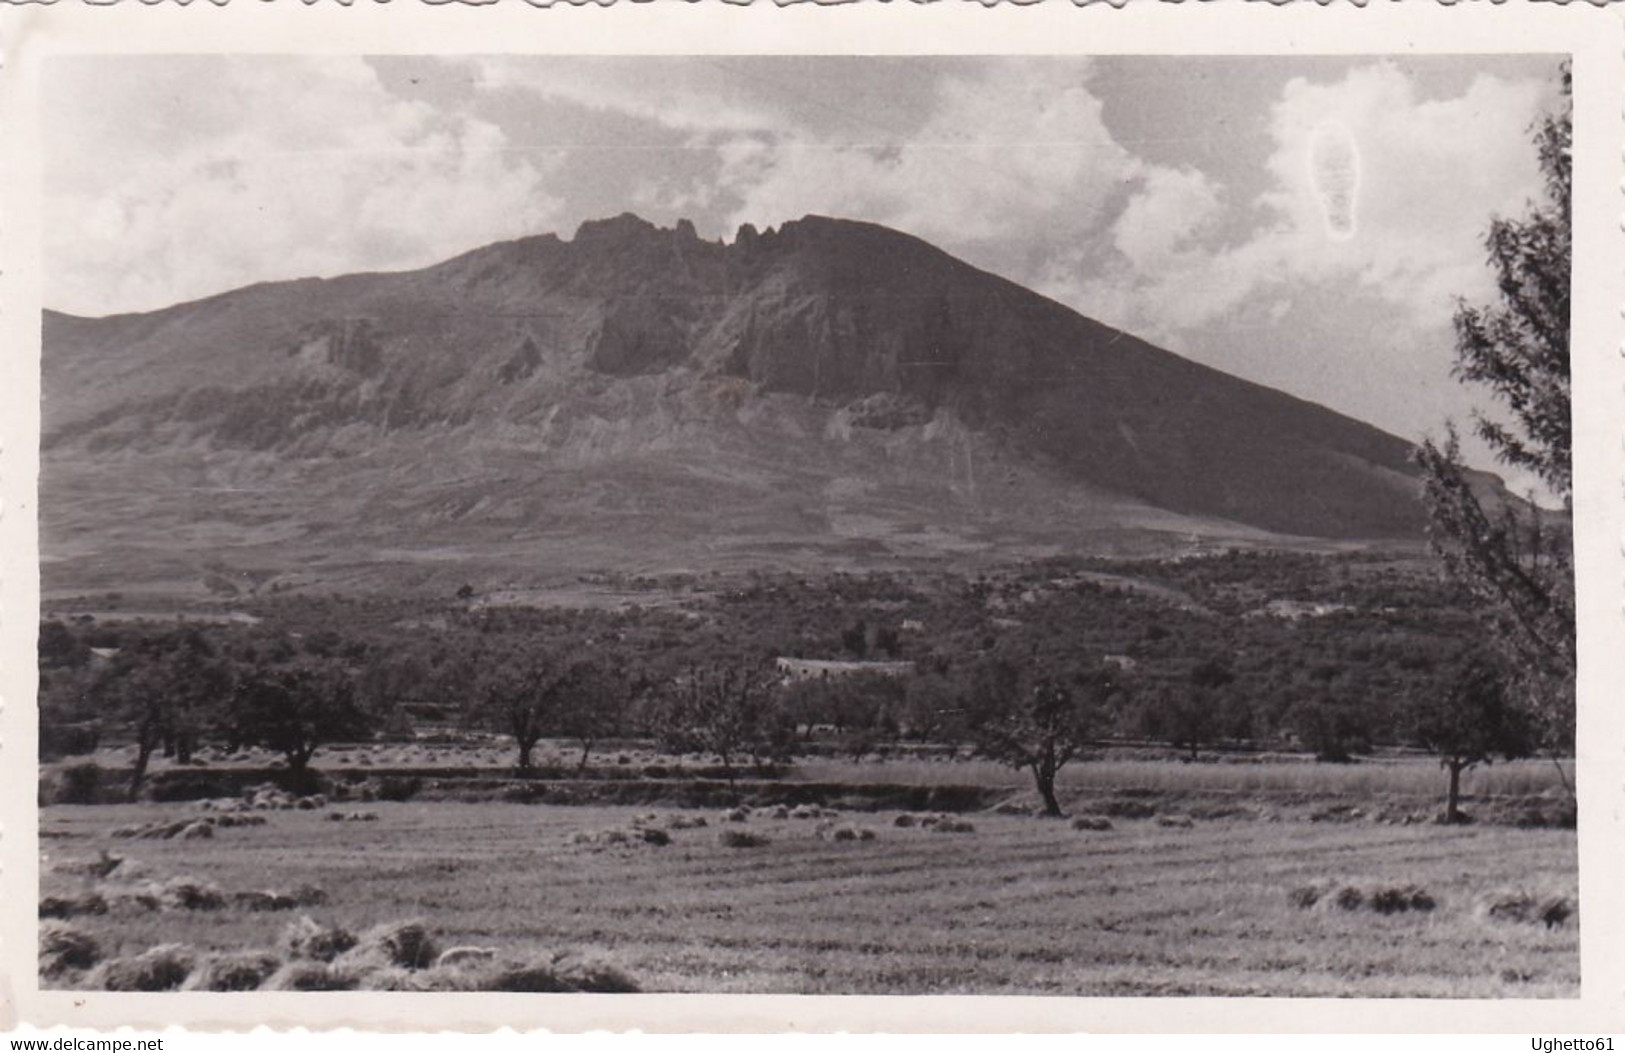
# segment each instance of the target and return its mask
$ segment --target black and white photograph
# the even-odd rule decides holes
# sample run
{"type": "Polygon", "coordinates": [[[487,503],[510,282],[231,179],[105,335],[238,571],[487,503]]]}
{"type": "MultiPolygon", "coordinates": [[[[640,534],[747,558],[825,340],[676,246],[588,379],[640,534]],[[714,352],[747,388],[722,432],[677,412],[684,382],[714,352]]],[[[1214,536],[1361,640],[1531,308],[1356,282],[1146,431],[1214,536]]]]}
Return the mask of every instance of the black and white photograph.
{"type": "Polygon", "coordinates": [[[56,54],[39,63],[38,611],[6,610],[37,656],[37,988],[67,994],[297,992],[1547,1001],[1581,997],[1581,788],[1571,367],[1577,59],[1508,38],[1501,50],[1240,54],[953,54],[103,53],[56,54]]]}

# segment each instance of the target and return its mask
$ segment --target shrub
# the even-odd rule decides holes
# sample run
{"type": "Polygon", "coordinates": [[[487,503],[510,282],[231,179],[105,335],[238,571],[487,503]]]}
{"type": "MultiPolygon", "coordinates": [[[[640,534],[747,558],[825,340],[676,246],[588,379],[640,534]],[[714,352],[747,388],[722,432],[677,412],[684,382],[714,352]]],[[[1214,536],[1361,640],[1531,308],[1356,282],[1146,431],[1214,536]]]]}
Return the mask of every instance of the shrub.
{"type": "Polygon", "coordinates": [[[1193,820],[1188,816],[1182,815],[1165,814],[1156,816],[1156,824],[1163,827],[1188,829],[1194,826],[1193,820]]]}
{"type": "Polygon", "coordinates": [[[105,772],[96,762],[80,762],[64,766],[57,771],[51,803],[64,804],[95,804],[101,800],[105,772]]]}
{"type": "Polygon", "coordinates": [[[87,985],[92,988],[124,992],[145,992],[175,990],[186,981],[194,967],[196,956],[192,949],[184,945],[171,943],[154,947],[134,957],[111,959],[98,966],[87,979],[87,985]]]}
{"type": "Polygon", "coordinates": [[[1073,818],[1071,825],[1074,830],[1101,831],[1112,829],[1112,824],[1109,819],[1104,816],[1094,815],[1083,815],[1073,818]]]}
{"type": "Polygon", "coordinates": [[[661,846],[669,845],[671,841],[669,834],[664,830],[657,827],[645,827],[640,830],[641,837],[644,842],[652,845],[661,846]]]}
{"type": "Polygon", "coordinates": [[[95,965],[100,958],[100,948],[93,936],[69,924],[47,921],[39,927],[39,971],[41,976],[47,978],[59,976],[67,971],[87,969],[95,965]]]}
{"type": "Polygon", "coordinates": [[[893,821],[894,826],[900,828],[910,828],[918,825],[918,819],[910,813],[901,813],[893,821]]]}
{"type": "Polygon", "coordinates": [[[771,842],[766,836],[741,830],[724,829],[719,833],[719,842],[723,847],[734,848],[750,848],[766,846],[771,842]]]}
{"type": "Polygon", "coordinates": [[[276,955],[263,951],[239,951],[210,954],[202,959],[195,970],[182,986],[181,990],[212,991],[223,992],[257,990],[282,964],[276,955]]]}
{"type": "Polygon", "coordinates": [[[970,821],[946,816],[938,818],[931,828],[936,832],[941,833],[975,833],[975,826],[970,821]]]}

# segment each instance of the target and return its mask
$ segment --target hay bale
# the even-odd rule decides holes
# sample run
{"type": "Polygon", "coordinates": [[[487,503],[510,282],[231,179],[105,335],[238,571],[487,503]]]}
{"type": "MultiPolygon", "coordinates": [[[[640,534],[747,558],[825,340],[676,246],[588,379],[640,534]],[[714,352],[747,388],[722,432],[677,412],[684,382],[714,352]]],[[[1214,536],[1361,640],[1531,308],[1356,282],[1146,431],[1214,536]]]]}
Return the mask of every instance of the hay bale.
{"type": "Polygon", "coordinates": [[[308,884],[297,886],[289,895],[295,905],[308,907],[322,905],[328,902],[328,895],[322,888],[308,884]]]}
{"type": "Polygon", "coordinates": [[[1407,912],[1431,912],[1437,905],[1435,900],[1426,890],[1414,885],[1379,887],[1370,891],[1367,897],[1367,903],[1370,909],[1377,913],[1388,914],[1407,912]]]}
{"type": "Polygon", "coordinates": [[[1322,888],[1312,885],[1295,887],[1287,894],[1291,903],[1300,909],[1307,909],[1312,907],[1321,900],[1324,893],[1322,888]]]}
{"type": "Polygon", "coordinates": [[[577,990],[586,993],[639,993],[640,987],[636,981],[613,963],[603,957],[566,952],[555,957],[555,965],[561,976],[577,990]]]}
{"type": "Polygon", "coordinates": [[[1520,924],[1542,924],[1549,929],[1561,927],[1577,914],[1577,905],[1571,897],[1558,894],[1541,896],[1524,890],[1499,890],[1482,897],[1478,906],[1478,914],[1490,921],[1520,924]]]}
{"type": "Polygon", "coordinates": [[[95,965],[101,958],[100,948],[94,937],[73,925],[58,921],[46,921],[39,926],[39,971],[42,978],[56,977],[70,971],[88,969],[95,965]]]}
{"type": "Polygon", "coordinates": [[[413,919],[408,921],[385,923],[374,927],[361,935],[354,946],[335,960],[340,964],[364,967],[375,964],[410,969],[425,969],[438,957],[440,949],[421,920],[413,919]]]}
{"type": "Polygon", "coordinates": [[[1353,886],[1342,886],[1329,896],[1325,898],[1323,902],[1338,909],[1349,911],[1358,910],[1364,905],[1365,896],[1362,890],[1353,886]]]}
{"type": "Polygon", "coordinates": [[[564,952],[550,955],[539,955],[526,961],[506,964],[485,974],[478,982],[478,990],[496,992],[553,993],[635,993],[641,990],[640,985],[617,966],[603,959],[564,952]]]}
{"type": "Polygon", "coordinates": [[[38,902],[38,917],[43,918],[70,919],[77,916],[106,914],[108,907],[107,900],[99,893],[92,890],[78,895],[60,896],[54,895],[43,897],[38,902]]]}
{"type": "Polygon", "coordinates": [[[227,901],[225,894],[213,883],[186,877],[174,877],[160,886],[160,897],[164,905],[175,909],[196,910],[213,910],[223,908],[227,901]]]}
{"type": "Polygon", "coordinates": [[[356,945],[357,937],[338,926],[325,926],[313,920],[307,915],[299,918],[284,928],[278,944],[293,958],[321,962],[330,962],[356,945]]]}
{"type": "Polygon", "coordinates": [[[909,813],[900,813],[893,821],[894,826],[900,828],[912,828],[918,824],[918,819],[913,815],[909,813]]]}
{"type": "Polygon", "coordinates": [[[360,974],[349,969],[337,968],[327,962],[308,960],[296,960],[284,964],[263,983],[261,990],[278,991],[320,991],[353,990],[359,986],[360,974]]]}
{"type": "Polygon", "coordinates": [[[199,961],[195,970],[181,986],[181,990],[226,992],[256,990],[283,965],[276,955],[266,951],[237,951],[209,954],[199,961]]]}
{"type": "Polygon", "coordinates": [[[437,958],[434,965],[437,969],[467,965],[471,963],[488,962],[494,960],[496,953],[494,948],[471,946],[456,946],[443,951],[437,958]]]}
{"type": "Polygon", "coordinates": [[[766,846],[771,842],[766,836],[746,831],[725,829],[719,832],[719,842],[723,847],[732,848],[750,848],[766,846]]]}
{"type": "Polygon", "coordinates": [[[231,894],[231,902],[233,906],[252,912],[272,911],[280,908],[276,905],[279,897],[276,893],[260,890],[241,890],[231,894]]]}
{"type": "Polygon", "coordinates": [[[176,990],[187,980],[193,969],[197,956],[191,948],[181,944],[171,943],[154,947],[134,957],[111,959],[96,967],[87,978],[87,986],[94,989],[122,992],[148,992],[176,990]]]}
{"type": "Polygon", "coordinates": [[[1071,823],[1072,829],[1082,831],[1103,831],[1112,829],[1113,825],[1108,817],[1100,815],[1081,815],[1074,818],[1071,823]]]}

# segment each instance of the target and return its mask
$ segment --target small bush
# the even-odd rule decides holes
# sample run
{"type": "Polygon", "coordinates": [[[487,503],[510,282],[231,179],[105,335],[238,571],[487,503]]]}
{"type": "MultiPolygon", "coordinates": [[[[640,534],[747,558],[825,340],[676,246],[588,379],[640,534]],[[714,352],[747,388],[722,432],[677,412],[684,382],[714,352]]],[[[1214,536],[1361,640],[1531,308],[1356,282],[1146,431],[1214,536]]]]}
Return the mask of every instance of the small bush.
{"type": "Polygon", "coordinates": [[[975,833],[975,827],[973,823],[967,820],[945,816],[937,819],[932,828],[934,832],[943,833],[975,833]]]}
{"type": "Polygon", "coordinates": [[[374,792],[377,800],[400,802],[409,800],[422,790],[422,779],[415,777],[382,776],[378,779],[374,792]]]}
{"type": "Polygon", "coordinates": [[[671,838],[665,830],[657,827],[645,827],[640,830],[641,838],[645,843],[657,846],[665,846],[671,844],[671,838]]]}
{"type": "Polygon", "coordinates": [[[302,916],[284,929],[279,944],[294,958],[328,963],[355,946],[358,938],[338,926],[324,926],[307,916],[302,916]]]}
{"type": "Polygon", "coordinates": [[[723,847],[732,848],[750,848],[767,846],[771,841],[765,836],[742,830],[721,830],[719,836],[719,842],[723,847]]]}
{"type": "Polygon", "coordinates": [[[182,990],[227,992],[257,990],[272,976],[282,964],[276,955],[263,951],[239,951],[207,955],[199,962],[196,969],[182,986],[182,990]]]}
{"type": "Polygon", "coordinates": [[[918,819],[913,815],[909,813],[900,813],[893,821],[894,826],[900,828],[911,828],[918,825],[918,819]]]}
{"type": "Polygon", "coordinates": [[[1195,825],[1189,816],[1173,814],[1157,815],[1155,821],[1158,826],[1169,828],[1191,829],[1195,825]]]}
{"type": "Polygon", "coordinates": [[[1342,886],[1326,901],[1338,908],[1347,911],[1357,910],[1364,905],[1365,897],[1361,890],[1352,886],[1342,886]]]}
{"type": "Polygon", "coordinates": [[[111,959],[98,966],[87,979],[87,985],[91,988],[122,992],[149,992],[175,990],[187,980],[196,962],[196,956],[192,949],[180,944],[165,944],[150,949],[135,957],[111,959]]]}
{"type": "Polygon", "coordinates": [[[39,973],[44,978],[56,977],[71,970],[91,969],[100,959],[100,948],[93,936],[71,925],[61,922],[46,921],[39,927],[39,973]]]}
{"type": "Polygon", "coordinates": [[[689,816],[679,815],[671,817],[666,824],[670,829],[677,830],[700,828],[706,828],[709,824],[703,816],[689,816]]]}
{"type": "Polygon", "coordinates": [[[52,803],[65,804],[96,804],[102,799],[105,772],[96,762],[79,762],[62,767],[57,770],[52,803]]]}
{"type": "Polygon", "coordinates": [[[1112,823],[1107,817],[1098,815],[1082,815],[1074,818],[1071,823],[1072,829],[1083,831],[1102,831],[1112,829],[1112,823]]]}

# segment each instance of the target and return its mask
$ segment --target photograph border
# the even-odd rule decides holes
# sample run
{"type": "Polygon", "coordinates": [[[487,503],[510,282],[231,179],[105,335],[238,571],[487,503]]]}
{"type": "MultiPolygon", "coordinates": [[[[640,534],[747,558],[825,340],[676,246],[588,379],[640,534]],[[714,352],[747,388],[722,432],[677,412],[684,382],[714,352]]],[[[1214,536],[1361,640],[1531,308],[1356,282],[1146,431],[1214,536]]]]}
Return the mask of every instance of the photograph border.
{"type": "Polygon", "coordinates": [[[848,5],[617,4],[609,8],[395,4],[384,7],[62,5],[0,9],[0,327],[6,403],[0,421],[0,924],[0,1026],[181,1027],[194,1032],[303,1027],[396,1031],[528,1029],[742,1032],[810,1031],[965,1032],[1606,1032],[1625,1020],[1625,883],[1625,717],[1618,704],[1625,671],[1625,513],[1621,424],[1625,418],[1620,274],[1625,274],[1620,86],[1625,83],[1625,22],[1614,9],[1515,2],[1500,5],[1391,4],[1380,7],[1245,4],[1092,6],[848,5]],[[1573,335],[1575,561],[1579,634],[1577,790],[1580,803],[1581,997],[1571,1000],[1295,999],[654,995],[621,996],[343,993],[132,994],[39,989],[36,956],[38,873],[35,665],[39,580],[37,510],[41,269],[40,69],[56,54],[241,53],[830,54],[1220,54],[1547,53],[1573,56],[1575,145],[1573,335]]]}

